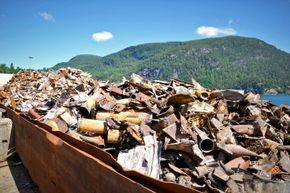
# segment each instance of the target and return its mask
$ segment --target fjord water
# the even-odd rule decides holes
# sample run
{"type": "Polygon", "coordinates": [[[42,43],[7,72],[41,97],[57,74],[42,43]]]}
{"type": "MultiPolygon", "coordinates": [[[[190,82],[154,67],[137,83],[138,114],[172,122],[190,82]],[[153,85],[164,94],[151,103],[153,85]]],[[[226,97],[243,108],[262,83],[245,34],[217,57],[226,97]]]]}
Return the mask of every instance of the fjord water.
{"type": "Polygon", "coordinates": [[[264,95],[260,97],[262,98],[261,99],[269,101],[274,104],[279,106],[280,105],[284,104],[285,105],[290,105],[290,95],[264,95]]]}

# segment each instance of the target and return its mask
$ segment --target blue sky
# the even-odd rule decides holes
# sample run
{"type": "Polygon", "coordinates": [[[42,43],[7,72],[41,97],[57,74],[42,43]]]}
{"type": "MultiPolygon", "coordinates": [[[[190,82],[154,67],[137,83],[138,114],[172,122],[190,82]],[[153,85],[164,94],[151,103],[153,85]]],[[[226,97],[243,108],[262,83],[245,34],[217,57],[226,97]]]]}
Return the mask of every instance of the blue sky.
{"type": "Polygon", "coordinates": [[[290,0],[245,0],[241,1],[227,0],[199,0],[122,0],[89,1],[73,0],[0,0],[0,62],[8,65],[12,62],[17,66],[25,68],[37,68],[50,67],[59,62],[67,61],[77,54],[93,54],[101,56],[107,55],[133,45],[144,43],[174,41],[182,41],[212,37],[217,37],[229,35],[235,35],[259,38],[289,53],[290,49],[290,0]],[[29,61],[28,56],[34,57],[29,61]]]}

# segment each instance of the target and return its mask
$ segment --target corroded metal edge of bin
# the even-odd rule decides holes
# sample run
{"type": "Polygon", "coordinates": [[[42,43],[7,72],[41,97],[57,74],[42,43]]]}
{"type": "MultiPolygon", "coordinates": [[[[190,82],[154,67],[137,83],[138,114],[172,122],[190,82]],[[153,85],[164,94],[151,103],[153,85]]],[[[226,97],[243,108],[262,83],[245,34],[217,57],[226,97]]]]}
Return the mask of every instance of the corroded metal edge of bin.
{"type": "Polygon", "coordinates": [[[12,119],[15,130],[15,137],[16,149],[28,170],[33,180],[38,184],[40,191],[44,193],[57,192],[66,192],[70,193],[75,192],[153,192],[200,192],[177,184],[162,181],[151,178],[135,171],[124,170],[121,165],[117,163],[111,155],[101,149],[84,142],[76,140],[72,137],[60,132],[54,132],[47,126],[39,122],[33,123],[18,113],[7,107],[7,116],[12,119]]]}

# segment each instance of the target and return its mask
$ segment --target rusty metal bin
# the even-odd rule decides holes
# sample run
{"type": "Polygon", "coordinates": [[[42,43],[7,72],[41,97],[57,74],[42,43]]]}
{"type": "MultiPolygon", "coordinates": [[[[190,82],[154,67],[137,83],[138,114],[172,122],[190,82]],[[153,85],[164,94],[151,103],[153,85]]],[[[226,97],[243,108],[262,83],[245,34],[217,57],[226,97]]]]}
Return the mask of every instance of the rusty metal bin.
{"type": "Polygon", "coordinates": [[[33,123],[18,113],[7,107],[7,115],[13,122],[13,126],[15,130],[15,141],[16,149],[24,164],[27,168],[32,178],[37,184],[42,193],[63,192],[68,193],[109,192],[200,192],[177,184],[157,180],[134,171],[126,171],[115,161],[111,155],[104,151],[91,145],[75,139],[61,132],[53,132],[40,123],[33,123]]]}

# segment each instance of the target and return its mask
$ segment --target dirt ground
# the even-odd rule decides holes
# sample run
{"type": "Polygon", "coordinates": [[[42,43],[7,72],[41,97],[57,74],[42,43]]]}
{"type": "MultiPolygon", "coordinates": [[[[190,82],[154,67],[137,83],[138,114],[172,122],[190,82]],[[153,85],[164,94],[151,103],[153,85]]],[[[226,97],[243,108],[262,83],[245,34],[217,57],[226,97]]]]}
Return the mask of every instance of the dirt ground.
{"type": "Polygon", "coordinates": [[[24,166],[21,161],[18,155],[16,154],[11,158],[7,161],[3,162],[0,162],[0,193],[40,193],[40,192],[36,184],[34,183],[29,175],[28,171],[24,166]]]}

